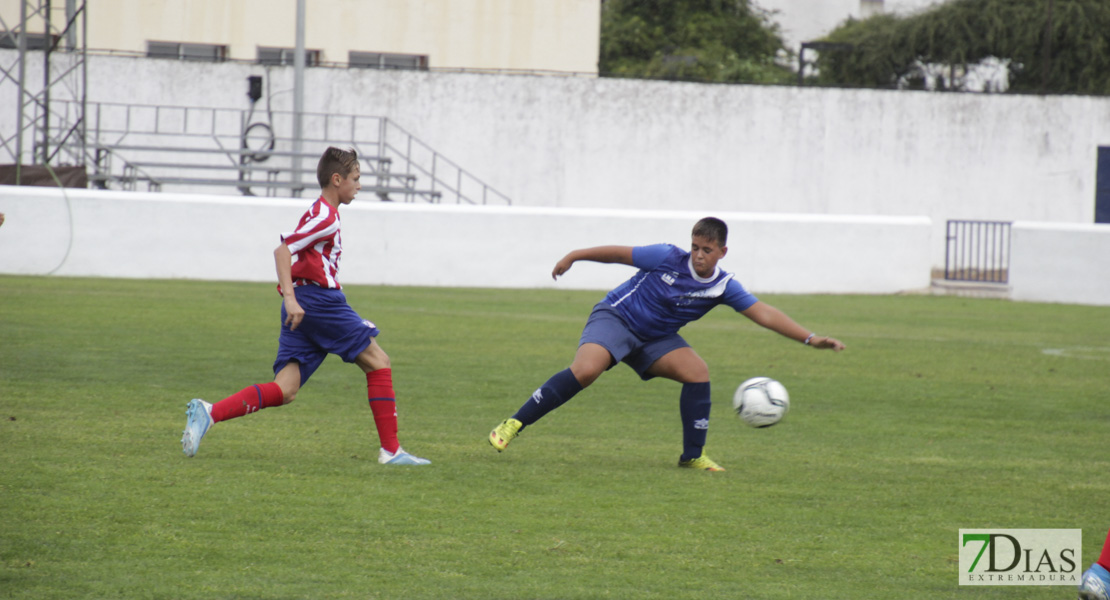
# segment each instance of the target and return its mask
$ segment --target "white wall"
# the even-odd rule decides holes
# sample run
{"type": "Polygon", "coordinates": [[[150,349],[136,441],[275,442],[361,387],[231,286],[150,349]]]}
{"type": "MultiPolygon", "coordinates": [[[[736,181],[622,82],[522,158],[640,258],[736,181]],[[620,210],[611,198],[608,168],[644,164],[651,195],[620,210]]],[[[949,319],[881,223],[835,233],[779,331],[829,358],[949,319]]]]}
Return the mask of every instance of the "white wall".
{"type": "Polygon", "coordinates": [[[1011,296],[1014,300],[1102,305],[1110,305],[1110,225],[1083,225],[1018,222],[1012,225],[1010,275],[1011,296]]]}
{"type": "MultiPolygon", "coordinates": [[[[507,195],[516,206],[843,215],[929,216],[933,223],[932,266],[944,266],[943,225],[948,218],[1089,223],[1093,220],[1097,147],[1110,144],[1110,98],[1013,96],[674,83],[630,80],[328,69],[307,72],[307,111],[389,117],[453,161],[507,195]]],[[[91,101],[246,108],[246,75],[263,73],[269,77],[277,111],[291,108],[292,69],[236,64],[203,64],[114,57],[89,57],[89,97],[91,101]]],[[[0,111],[0,132],[14,132],[14,110],[0,111]]],[[[0,82],[0,104],[13,97],[11,82],[0,82]]],[[[11,60],[14,51],[0,51],[0,60],[11,60]]]]}
{"type": "MultiPolygon", "coordinates": [[[[0,230],[0,273],[145,278],[275,281],[272,249],[278,245],[280,233],[290,231],[312,200],[297,200],[81,190],[0,186],[0,209],[8,218],[0,230]]],[[[577,289],[609,289],[634,274],[628,267],[587,263],[577,265],[556,283],[550,279],[551,268],[571,249],[606,244],[640,245],[667,241],[686,248],[693,224],[703,212],[448,206],[381,203],[360,199],[342,209],[344,250],[340,275],[342,283],[512,288],[554,287],[577,289]]],[[[720,264],[755,293],[888,293],[928,287],[929,222],[921,217],[863,217],[716,213],[730,224],[729,253],[720,264]]]]}

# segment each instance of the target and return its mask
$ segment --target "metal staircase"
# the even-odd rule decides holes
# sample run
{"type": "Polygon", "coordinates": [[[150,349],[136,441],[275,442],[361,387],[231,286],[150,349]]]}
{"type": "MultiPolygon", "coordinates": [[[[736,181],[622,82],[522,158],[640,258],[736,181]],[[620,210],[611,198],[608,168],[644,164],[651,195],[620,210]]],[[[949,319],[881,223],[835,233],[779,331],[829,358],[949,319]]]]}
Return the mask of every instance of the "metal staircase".
{"type": "MultiPolygon", "coordinates": [[[[203,108],[86,102],[82,112],[87,125],[84,140],[73,140],[63,119],[54,119],[47,136],[37,135],[33,138],[66,150],[66,161],[88,166],[90,184],[101,188],[191,191],[213,191],[222,188],[250,196],[296,196],[317,193],[315,162],[327,146],[350,147],[358,151],[363,165],[363,191],[374,193],[383,201],[510,205],[512,200],[460,167],[386,117],[303,113],[305,137],[300,154],[293,151],[292,128],[293,112],[203,108]]],[[[76,109],[57,101],[56,114],[76,113],[76,109]]]]}

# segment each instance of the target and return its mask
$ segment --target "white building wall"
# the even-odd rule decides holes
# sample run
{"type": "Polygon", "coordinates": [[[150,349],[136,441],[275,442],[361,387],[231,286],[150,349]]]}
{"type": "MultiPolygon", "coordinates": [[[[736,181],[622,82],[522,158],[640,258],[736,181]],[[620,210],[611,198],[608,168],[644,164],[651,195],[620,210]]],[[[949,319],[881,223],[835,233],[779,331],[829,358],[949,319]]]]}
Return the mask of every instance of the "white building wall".
{"type": "MultiPolygon", "coordinates": [[[[426,55],[432,68],[543,70],[596,74],[600,39],[600,0],[306,0],[305,48],[322,51],[321,61],[347,63],[349,50],[426,55]]],[[[148,41],[228,45],[228,59],[256,61],[258,46],[294,48],[297,0],[84,0],[88,10],[88,49],[146,53],[148,41]]],[[[22,0],[0,0],[0,18],[11,27],[18,25],[22,0]]],[[[64,2],[57,1],[51,17],[57,29],[65,21],[64,2]]],[[[31,22],[28,31],[42,31],[41,19],[31,22]]]]}

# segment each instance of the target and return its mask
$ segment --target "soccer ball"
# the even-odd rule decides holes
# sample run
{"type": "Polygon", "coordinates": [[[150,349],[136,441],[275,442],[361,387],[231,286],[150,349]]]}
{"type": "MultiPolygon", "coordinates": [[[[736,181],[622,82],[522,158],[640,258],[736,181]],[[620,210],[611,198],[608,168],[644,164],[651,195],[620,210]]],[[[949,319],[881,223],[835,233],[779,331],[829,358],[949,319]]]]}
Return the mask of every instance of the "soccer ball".
{"type": "Polygon", "coordinates": [[[735,392],[733,400],[733,406],[738,416],[750,426],[760,428],[769,427],[779,422],[785,415],[789,408],[789,396],[787,391],[781,383],[768,377],[754,377],[742,383],[735,392]]]}

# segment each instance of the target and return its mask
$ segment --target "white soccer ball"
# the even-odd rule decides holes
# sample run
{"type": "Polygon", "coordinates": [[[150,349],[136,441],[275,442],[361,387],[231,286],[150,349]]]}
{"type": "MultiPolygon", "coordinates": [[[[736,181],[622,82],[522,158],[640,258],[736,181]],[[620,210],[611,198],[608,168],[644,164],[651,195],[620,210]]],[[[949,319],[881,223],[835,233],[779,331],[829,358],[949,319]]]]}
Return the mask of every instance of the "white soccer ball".
{"type": "Polygon", "coordinates": [[[733,406],[737,415],[750,426],[760,428],[769,427],[779,422],[785,415],[789,409],[789,396],[787,391],[781,383],[768,377],[754,377],[742,383],[735,392],[733,400],[733,406]]]}

